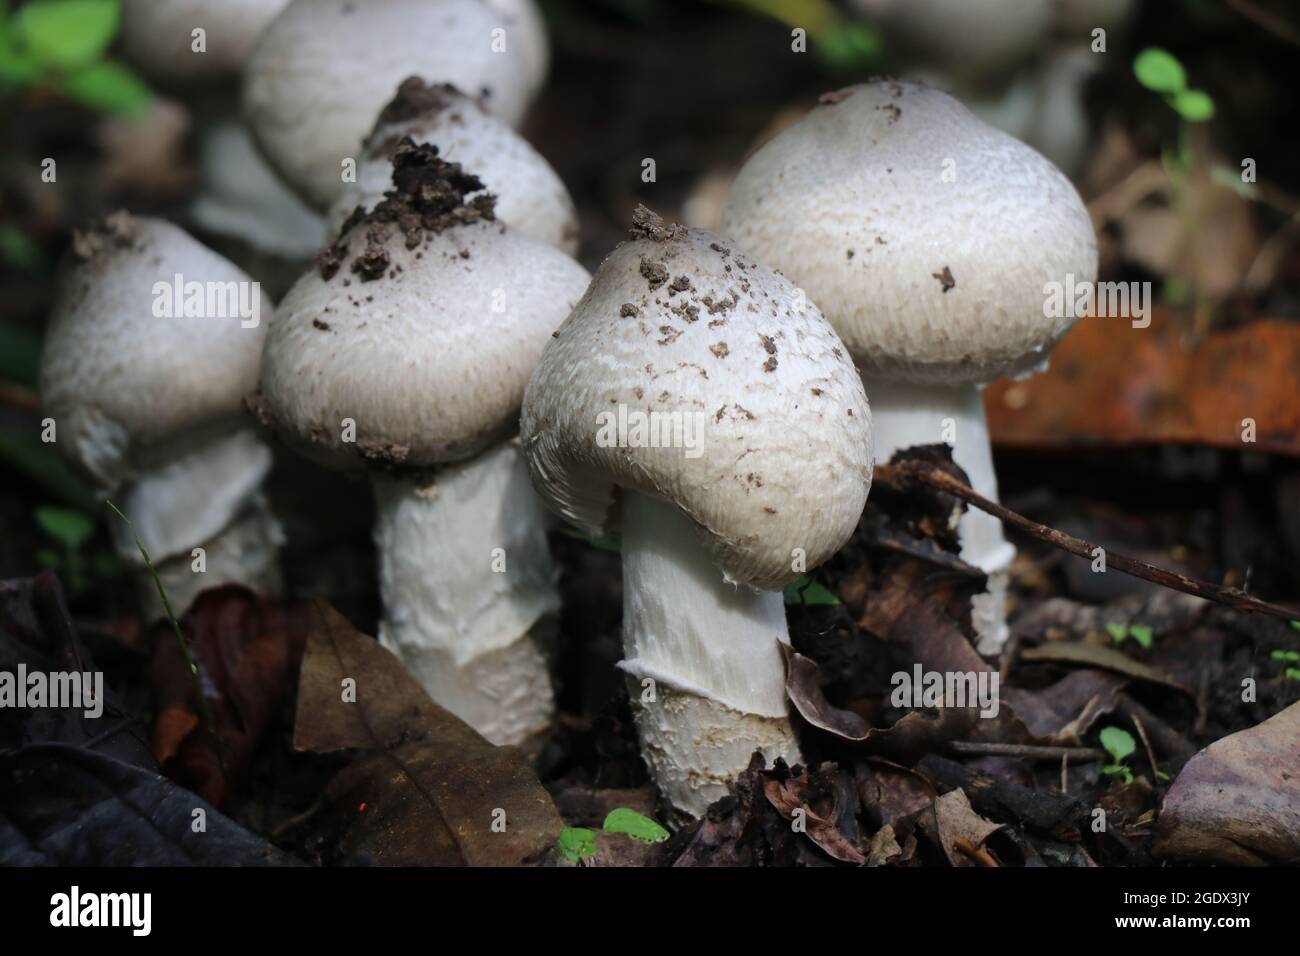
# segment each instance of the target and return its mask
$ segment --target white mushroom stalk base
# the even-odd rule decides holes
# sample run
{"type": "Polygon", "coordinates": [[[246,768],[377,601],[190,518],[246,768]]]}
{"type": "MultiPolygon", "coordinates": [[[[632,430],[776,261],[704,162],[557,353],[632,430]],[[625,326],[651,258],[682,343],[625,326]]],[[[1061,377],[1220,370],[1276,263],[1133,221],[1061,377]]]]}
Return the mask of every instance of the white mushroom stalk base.
{"type": "Polygon", "coordinates": [[[435,702],[454,713],[495,745],[516,744],[548,725],[553,712],[553,694],[546,659],[532,637],[542,617],[559,609],[554,570],[545,535],[545,514],[533,490],[516,442],[493,449],[465,464],[444,468],[429,485],[387,475],[374,479],[377,507],[375,538],[379,550],[382,611],[379,641],[403,660],[435,702]]]}
{"type": "MultiPolygon", "coordinates": [[[[174,613],[182,616],[201,591],[232,582],[265,593],[279,593],[282,584],[278,553],[285,537],[264,496],[261,486],[273,463],[270,449],[248,429],[210,442],[137,478],[114,502],[124,511],[158,572],[174,613]]],[[[136,587],[147,621],[165,617],[165,607],[129,529],[119,521],[110,523],[118,556],[135,569],[136,587]]]]}
{"type": "MultiPolygon", "coordinates": [[[[954,461],[966,472],[972,489],[990,500],[998,501],[998,490],[981,391],[977,385],[941,386],[908,384],[873,380],[865,383],[871,408],[876,462],[885,464],[897,450],[917,445],[941,443],[950,444],[954,461]]],[[[972,599],[972,621],[980,653],[996,654],[1008,636],[1005,606],[1009,569],[1017,551],[1006,541],[1000,520],[969,506],[961,516],[958,525],[962,559],[987,573],[987,590],[972,599]]]]}
{"type": "Polygon", "coordinates": [[[624,611],[623,636],[625,659],[620,665],[626,674],[643,754],[653,779],[676,811],[693,818],[701,817],[709,805],[727,793],[728,783],[747,767],[756,748],[770,762],[781,756],[791,765],[801,759],[787,713],[784,664],[778,645],[789,641],[782,593],[759,592],[728,584],[698,541],[689,521],[671,506],[626,490],[623,495],[622,526],[624,611]]]}

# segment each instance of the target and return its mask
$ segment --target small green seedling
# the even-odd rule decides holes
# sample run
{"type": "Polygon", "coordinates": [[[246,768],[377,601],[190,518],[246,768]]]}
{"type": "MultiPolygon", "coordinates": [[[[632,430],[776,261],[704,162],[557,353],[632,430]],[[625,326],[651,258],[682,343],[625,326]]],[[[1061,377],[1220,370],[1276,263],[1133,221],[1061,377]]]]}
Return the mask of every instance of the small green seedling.
{"type": "Polygon", "coordinates": [[[1294,620],[1290,620],[1290,625],[1293,629],[1300,630],[1300,621],[1294,620]]]}
{"type": "Polygon", "coordinates": [[[38,527],[58,546],[39,548],[35,556],[41,564],[57,573],[71,594],[81,594],[90,584],[92,578],[111,578],[120,573],[121,569],[114,555],[107,550],[91,555],[86,554],[85,546],[93,536],[95,527],[92,518],[80,510],[50,506],[35,508],[34,517],[38,527]]]}
{"type": "Polygon", "coordinates": [[[670,833],[654,820],[628,808],[616,808],[609,813],[605,819],[602,828],[605,833],[621,833],[645,843],[657,843],[669,839],[670,833]]]}
{"type": "Polygon", "coordinates": [[[1185,123],[1197,123],[1206,121],[1214,117],[1215,107],[1212,98],[1204,91],[1188,88],[1186,73],[1178,59],[1168,52],[1159,48],[1147,48],[1139,53],[1133,64],[1134,73],[1139,82],[1149,90],[1164,95],[1166,101],[1185,123]]]}
{"type": "Polygon", "coordinates": [[[1144,649],[1148,650],[1152,647],[1154,638],[1153,630],[1149,627],[1139,625],[1127,626],[1120,624],[1112,623],[1107,625],[1107,631],[1116,644],[1121,644],[1127,639],[1131,639],[1144,649]]]}
{"type": "Polygon", "coordinates": [[[1121,728],[1115,727],[1107,727],[1100,732],[1100,743],[1111,759],[1111,763],[1102,767],[1102,773],[1110,776],[1117,775],[1121,776],[1125,785],[1132,783],[1133,775],[1124,762],[1135,751],[1136,743],[1131,734],[1121,728]]]}
{"type": "Polygon", "coordinates": [[[118,29],[120,10],[119,0],[33,0],[10,13],[6,0],[0,0],[0,95],[31,89],[48,89],[100,112],[138,114],[150,101],[151,95],[146,85],[126,66],[104,57],[118,29]]]}
{"type": "Polygon", "coordinates": [[[597,848],[594,831],[586,828],[565,827],[555,845],[556,855],[562,860],[569,862],[575,862],[581,859],[588,858],[596,854],[597,848]]]}
{"type": "MultiPolygon", "coordinates": [[[[1300,652],[1276,650],[1270,653],[1270,659],[1292,665],[1300,664],[1300,652]]],[[[1289,666],[1284,668],[1282,676],[1287,680],[1300,681],[1300,666],[1289,666]]]]}
{"type": "Polygon", "coordinates": [[[803,575],[784,589],[784,600],[787,605],[826,606],[836,606],[841,603],[834,593],[807,575],[803,575]]]}
{"type": "MultiPolygon", "coordinates": [[[[647,844],[659,843],[669,838],[669,832],[654,820],[629,808],[616,808],[609,813],[602,824],[602,833],[620,834],[647,844]]],[[[555,853],[562,861],[575,862],[590,858],[598,852],[595,832],[587,828],[565,827],[555,845],[555,853]]]]}

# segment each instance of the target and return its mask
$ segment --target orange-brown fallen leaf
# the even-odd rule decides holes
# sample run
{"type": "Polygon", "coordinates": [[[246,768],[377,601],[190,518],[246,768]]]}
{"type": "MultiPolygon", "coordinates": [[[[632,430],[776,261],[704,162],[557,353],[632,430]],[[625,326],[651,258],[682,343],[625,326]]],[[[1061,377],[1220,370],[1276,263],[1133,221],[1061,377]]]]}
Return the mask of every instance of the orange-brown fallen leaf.
{"type": "Polygon", "coordinates": [[[1187,349],[1180,330],[1163,310],[1156,308],[1147,329],[1133,328],[1128,318],[1082,318],[1053,352],[1049,372],[1019,382],[997,381],[985,393],[991,436],[996,444],[1014,447],[1066,447],[1101,444],[1120,445],[1182,443],[1300,456],[1300,403],[1297,399],[1297,382],[1300,378],[1300,324],[1265,319],[1210,335],[1195,348],[1187,349]],[[1255,423],[1255,443],[1243,442],[1247,418],[1255,423]]]}

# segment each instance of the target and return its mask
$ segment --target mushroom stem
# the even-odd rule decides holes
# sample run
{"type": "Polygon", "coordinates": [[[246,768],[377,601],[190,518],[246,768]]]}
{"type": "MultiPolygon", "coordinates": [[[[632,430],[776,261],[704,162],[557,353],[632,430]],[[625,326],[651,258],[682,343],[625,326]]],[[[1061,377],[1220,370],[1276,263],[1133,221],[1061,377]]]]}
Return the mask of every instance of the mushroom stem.
{"type": "MultiPolygon", "coordinates": [[[[966,472],[971,488],[993,501],[999,498],[981,390],[977,385],[922,385],[875,380],[865,383],[869,396],[874,434],[875,461],[886,464],[895,452],[916,445],[944,442],[952,447],[953,460],[966,472]]],[[[1016,552],[1004,536],[1001,521],[981,511],[967,507],[958,523],[962,559],[988,574],[987,590],[972,599],[972,621],[981,654],[996,653],[1008,636],[1005,607],[1009,568],[1016,552]]]]}
{"type": "MultiPolygon", "coordinates": [[[[135,479],[120,497],[120,504],[159,573],[175,614],[183,614],[200,591],[228,583],[242,584],[259,591],[275,593],[281,589],[279,550],[284,534],[267,504],[261,487],[273,463],[270,450],[251,430],[244,429],[217,439],[170,460],[135,479]]],[[[137,586],[146,619],[153,621],[166,613],[130,531],[123,524],[112,523],[116,553],[136,570],[137,586]]]]}
{"type": "Polygon", "coordinates": [[[701,817],[709,805],[727,793],[728,783],[747,767],[756,748],[769,762],[780,756],[792,764],[801,758],[787,713],[784,666],[778,643],[789,643],[783,596],[778,592],[754,591],[727,583],[699,542],[690,521],[670,505],[624,489],[622,509],[624,614],[623,633],[625,659],[619,665],[626,673],[643,754],[651,774],[672,807],[691,817],[701,817]]]}
{"type": "Polygon", "coordinates": [[[380,557],[380,584],[384,610],[379,630],[380,642],[404,661],[435,702],[457,715],[495,745],[516,744],[547,725],[553,712],[553,696],[546,660],[533,639],[534,625],[560,605],[545,530],[545,514],[530,482],[516,442],[510,442],[488,451],[469,462],[441,469],[430,483],[421,484],[404,477],[385,476],[374,479],[377,506],[376,541],[380,557]]]}

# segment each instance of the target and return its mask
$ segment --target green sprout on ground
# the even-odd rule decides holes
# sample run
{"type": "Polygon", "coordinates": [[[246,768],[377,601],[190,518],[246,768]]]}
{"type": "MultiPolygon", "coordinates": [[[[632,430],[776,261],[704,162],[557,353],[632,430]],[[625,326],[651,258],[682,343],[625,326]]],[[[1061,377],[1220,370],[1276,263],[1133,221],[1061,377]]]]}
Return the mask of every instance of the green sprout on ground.
{"type": "Polygon", "coordinates": [[[1121,728],[1115,727],[1106,727],[1100,733],[1100,744],[1112,760],[1102,768],[1102,773],[1109,776],[1119,775],[1126,786],[1134,781],[1132,772],[1123,762],[1134,753],[1136,746],[1133,736],[1121,728]]]}
{"type": "Polygon", "coordinates": [[[85,547],[94,534],[95,526],[92,518],[80,510],[50,506],[35,508],[34,517],[39,528],[56,546],[39,548],[35,556],[41,564],[57,573],[72,595],[86,591],[94,578],[113,578],[121,571],[113,553],[105,551],[92,555],[86,555],[85,547]]]}
{"type": "Polygon", "coordinates": [[[1283,671],[1283,677],[1289,680],[1300,681],[1300,652],[1287,650],[1273,650],[1269,656],[1272,660],[1295,666],[1286,666],[1283,671]]]}
{"type": "Polygon", "coordinates": [[[784,600],[787,605],[826,606],[836,606],[841,603],[834,593],[807,575],[803,575],[786,587],[784,591],[784,600]]]}
{"type": "Polygon", "coordinates": [[[34,0],[11,12],[6,0],[0,0],[0,96],[32,89],[48,89],[92,109],[106,113],[135,114],[143,110],[152,98],[147,86],[129,68],[104,56],[117,32],[120,15],[120,0],[34,0]]]}
{"type": "MultiPolygon", "coordinates": [[[[602,833],[621,834],[639,842],[650,844],[661,842],[669,838],[669,832],[654,820],[629,808],[616,808],[607,815],[602,826],[602,833]]],[[[594,856],[598,851],[595,832],[591,829],[578,827],[565,827],[555,845],[556,855],[563,861],[574,862],[594,856]]]]}
{"type": "Polygon", "coordinates": [[[146,549],[138,536],[132,523],[122,511],[109,499],[104,502],[126,525],[136,546],[139,551],[156,587],[177,642],[188,667],[198,707],[202,716],[204,724],[213,737],[217,740],[214,721],[203,691],[198,667],[185,640],[177,619],[160,577],[146,549]]]}
{"type": "Polygon", "coordinates": [[[1148,650],[1153,646],[1154,634],[1150,627],[1137,625],[1128,626],[1116,623],[1106,625],[1107,632],[1117,645],[1122,645],[1125,640],[1131,639],[1144,649],[1148,650]]]}

